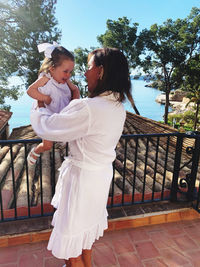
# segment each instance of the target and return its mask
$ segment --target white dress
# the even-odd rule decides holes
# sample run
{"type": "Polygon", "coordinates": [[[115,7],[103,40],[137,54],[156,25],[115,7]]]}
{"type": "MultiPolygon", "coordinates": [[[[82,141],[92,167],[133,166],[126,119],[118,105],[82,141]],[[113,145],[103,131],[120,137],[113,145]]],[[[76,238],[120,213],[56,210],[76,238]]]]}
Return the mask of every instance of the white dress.
{"type": "Polygon", "coordinates": [[[59,178],[56,187],[56,192],[51,203],[57,209],[54,215],[52,223],[54,227],[48,244],[48,248],[55,257],[66,260],[72,257],[77,257],[82,253],[82,249],[91,249],[92,245],[96,239],[103,235],[103,231],[107,228],[107,212],[106,208],[110,184],[112,179],[113,173],[112,163],[116,157],[115,148],[122,133],[124,123],[126,114],[123,105],[117,101],[113,94],[111,95],[103,95],[93,98],[89,98],[76,100],[72,100],[69,105],[58,114],[50,115],[49,111],[43,108],[32,111],[32,126],[36,133],[43,139],[65,142],[69,142],[70,155],[61,165],[59,178]]]}
{"type": "MultiPolygon", "coordinates": [[[[45,74],[46,73],[41,73],[39,76],[39,78],[45,75],[46,76],[50,79],[43,87],[39,87],[38,90],[39,92],[50,96],[52,100],[50,104],[48,105],[45,104],[45,106],[52,114],[55,113],[59,113],[62,109],[68,105],[71,100],[71,91],[67,83],[61,84],[63,83],[59,83],[49,74],[51,73],[45,74]]],[[[33,108],[34,110],[37,106],[37,101],[34,101],[33,108]]]]}

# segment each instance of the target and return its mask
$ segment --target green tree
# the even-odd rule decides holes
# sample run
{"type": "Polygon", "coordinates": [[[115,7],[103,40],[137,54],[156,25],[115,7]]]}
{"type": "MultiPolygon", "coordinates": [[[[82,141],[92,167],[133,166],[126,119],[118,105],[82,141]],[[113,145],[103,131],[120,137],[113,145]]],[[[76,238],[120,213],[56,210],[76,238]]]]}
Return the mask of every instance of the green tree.
{"type": "MultiPolygon", "coordinates": [[[[118,18],[118,20],[107,20],[107,29],[105,33],[101,35],[97,36],[97,39],[100,44],[104,47],[114,47],[119,49],[123,52],[126,57],[128,61],[129,65],[130,68],[134,68],[138,65],[139,61],[139,52],[140,54],[139,46],[137,47],[137,30],[139,23],[133,23],[132,27],[130,24],[130,20],[126,17],[121,17],[123,18],[118,18]]],[[[140,114],[136,107],[133,101],[131,99],[130,101],[132,106],[136,113],[136,114],[140,114]]]]}
{"type": "Polygon", "coordinates": [[[10,86],[9,79],[14,76],[19,76],[22,80],[23,86],[26,86],[36,80],[41,61],[44,57],[44,55],[38,53],[37,46],[40,43],[45,42],[60,41],[61,33],[57,27],[57,21],[55,17],[55,8],[56,0],[8,0],[0,3],[0,106],[3,108],[9,108],[9,105],[5,105],[5,97],[17,99],[20,93],[19,86],[10,86]]]}
{"type": "Polygon", "coordinates": [[[137,30],[139,23],[133,23],[132,27],[130,24],[130,20],[126,17],[121,17],[123,18],[118,18],[118,20],[112,20],[108,19],[106,25],[107,25],[107,29],[105,33],[101,35],[97,36],[97,39],[100,44],[105,47],[114,47],[119,49],[124,53],[128,60],[130,68],[134,68],[138,62],[139,58],[138,55],[138,51],[136,46],[137,38],[137,30]]]}
{"type": "Polygon", "coordinates": [[[77,85],[78,85],[80,91],[81,97],[86,97],[88,93],[87,88],[86,77],[85,79],[84,73],[86,72],[87,68],[87,61],[88,55],[91,50],[93,50],[92,48],[89,50],[85,48],[86,49],[79,47],[75,49],[74,48],[75,64],[75,68],[74,72],[72,76],[72,81],[77,85]]]}
{"type": "Polygon", "coordinates": [[[178,19],[175,21],[169,19],[160,26],[155,24],[150,27],[150,30],[144,29],[141,33],[139,37],[139,41],[140,45],[143,44],[143,51],[145,58],[142,63],[143,68],[145,72],[149,73],[153,76],[160,81],[159,89],[165,92],[166,96],[165,111],[164,118],[164,122],[167,123],[168,121],[169,95],[171,90],[174,89],[177,84],[177,79],[180,79],[180,75],[174,75],[175,71],[180,74],[181,72],[176,70],[179,70],[185,65],[188,60],[197,50],[199,46],[199,34],[200,26],[199,9],[193,8],[189,16],[185,19],[178,19]]]}
{"type": "Polygon", "coordinates": [[[186,104],[189,105],[190,103],[194,103],[196,107],[195,113],[194,124],[193,128],[196,130],[198,121],[198,117],[200,105],[200,54],[198,55],[196,55],[189,60],[188,61],[186,66],[185,67],[184,80],[183,78],[182,86],[183,90],[187,91],[188,92],[187,97],[191,100],[186,104]]]}

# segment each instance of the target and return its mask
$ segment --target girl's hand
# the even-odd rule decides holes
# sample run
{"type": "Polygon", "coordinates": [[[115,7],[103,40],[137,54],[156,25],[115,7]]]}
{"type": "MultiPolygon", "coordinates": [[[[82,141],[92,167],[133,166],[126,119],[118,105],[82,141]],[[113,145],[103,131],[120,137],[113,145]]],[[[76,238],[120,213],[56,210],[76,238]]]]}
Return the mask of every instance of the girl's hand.
{"type": "Polygon", "coordinates": [[[72,99],[79,99],[80,97],[80,93],[78,87],[76,88],[78,89],[73,90],[72,93],[72,99]]]}
{"type": "Polygon", "coordinates": [[[38,106],[39,108],[44,107],[45,108],[44,102],[42,101],[38,101],[38,106]]]}
{"type": "Polygon", "coordinates": [[[70,81],[70,78],[69,80],[68,78],[67,83],[71,91],[72,95],[72,99],[79,99],[80,97],[80,92],[78,86],[77,86],[70,81]]]}

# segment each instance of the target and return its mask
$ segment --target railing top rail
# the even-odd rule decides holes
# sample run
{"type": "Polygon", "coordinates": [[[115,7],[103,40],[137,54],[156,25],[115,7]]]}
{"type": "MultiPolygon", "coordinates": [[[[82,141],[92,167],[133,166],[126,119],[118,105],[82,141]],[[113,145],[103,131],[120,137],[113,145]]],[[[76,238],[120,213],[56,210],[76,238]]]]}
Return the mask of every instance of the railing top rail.
{"type": "Polygon", "coordinates": [[[197,133],[190,132],[186,133],[175,132],[171,133],[160,133],[138,134],[127,134],[129,135],[123,134],[121,137],[125,139],[129,139],[137,137],[137,138],[142,137],[157,137],[174,136],[181,136],[189,138],[200,138],[200,131],[197,135],[197,133]]]}
{"type": "MultiPolygon", "coordinates": [[[[186,133],[175,132],[171,133],[161,133],[137,134],[127,134],[129,135],[124,134],[123,133],[121,137],[125,139],[148,137],[159,137],[172,136],[176,136],[176,137],[181,135],[181,136],[189,138],[200,138],[200,132],[188,132],[186,133]]],[[[21,143],[38,143],[42,141],[40,138],[36,138],[38,139],[25,139],[7,140],[0,140],[0,145],[12,144],[21,143]]]]}
{"type": "Polygon", "coordinates": [[[0,145],[12,144],[27,143],[38,143],[42,141],[42,140],[38,138],[39,139],[24,139],[8,140],[0,140],[0,145]]]}

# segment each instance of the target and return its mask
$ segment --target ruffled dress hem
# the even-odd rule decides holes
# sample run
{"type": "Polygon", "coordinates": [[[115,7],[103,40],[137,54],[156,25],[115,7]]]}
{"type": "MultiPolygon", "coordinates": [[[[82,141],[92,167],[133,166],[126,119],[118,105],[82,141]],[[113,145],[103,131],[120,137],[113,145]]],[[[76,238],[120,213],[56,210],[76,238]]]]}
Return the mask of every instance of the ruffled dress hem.
{"type": "Polygon", "coordinates": [[[76,235],[65,235],[59,232],[56,232],[54,228],[50,237],[47,249],[51,251],[54,256],[59,259],[63,259],[67,260],[70,258],[75,258],[81,255],[83,249],[91,249],[94,242],[103,236],[104,231],[108,228],[107,216],[106,218],[103,218],[101,222],[97,224],[92,227],[90,227],[90,230],[86,230],[81,233],[79,233],[76,235]]]}

